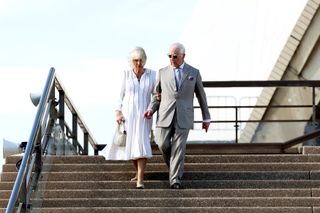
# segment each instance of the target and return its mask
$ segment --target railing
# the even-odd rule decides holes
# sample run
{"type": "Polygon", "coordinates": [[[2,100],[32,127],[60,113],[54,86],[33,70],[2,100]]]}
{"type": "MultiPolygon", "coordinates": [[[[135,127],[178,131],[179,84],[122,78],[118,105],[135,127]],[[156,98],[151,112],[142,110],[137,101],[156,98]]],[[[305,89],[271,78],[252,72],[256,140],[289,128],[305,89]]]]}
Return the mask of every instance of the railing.
{"type": "MultiPolygon", "coordinates": [[[[204,81],[203,84],[207,92],[209,89],[226,88],[250,88],[254,87],[258,88],[267,87],[281,88],[286,87],[288,88],[301,87],[311,88],[310,93],[311,91],[310,98],[311,96],[310,104],[306,104],[302,102],[299,104],[269,104],[263,105],[262,104],[256,105],[210,105],[209,108],[214,110],[225,109],[229,109],[234,111],[230,113],[233,118],[223,119],[216,119],[214,115],[212,118],[211,123],[217,124],[222,123],[229,123],[233,124],[234,130],[234,138],[233,142],[238,144],[239,134],[239,130],[240,124],[245,123],[262,123],[289,122],[312,122],[313,131],[315,131],[315,126],[317,126],[318,121],[316,118],[316,113],[319,112],[319,108],[317,105],[318,100],[316,100],[316,88],[320,86],[320,81],[310,80],[282,80],[280,81],[204,81]],[[285,119],[269,119],[265,118],[259,119],[239,119],[239,110],[244,109],[254,109],[256,108],[262,108],[266,111],[271,109],[280,108],[308,108],[312,109],[311,117],[311,121],[309,117],[308,118],[296,119],[289,118],[285,119]]],[[[195,124],[203,122],[200,120],[196,120],[195,124]]],[[[302,137],[301,143],[305,141],[306,137],[302,137]]],[[[199,109],[199,106],[195,106],[196,109],[199,109]]],[[[253,141],[248,141],[245,143],[250,143],[253,141]]],[[[312,136],[317,137],[316,134],[312,136]]],[[[284,143],[289,141],[283,141],[284,143]]]]}
{"type": "Polygon", "coordinates": [[[58,123],[67,139],[72,140],[72,144],[76,154],[83,155],[88,155],[89,151],[89,144],[90,144],[95,155],[105,146],[97,144],[95,140],[74,106],[57,77],[54,68],[51,68],[44,87],[30,136],[26,146],[25,150],[19,169],[17,177],[12,190],[6,210],[6,213],[19,212],[25,212],[32,206],[29,202],[32,193],[36,188],[38,180],[42,167],[42,156],[47,154],[48,141],[52,138],[52,132],[54,125],[58,123]],[[72,124],[70,128],[65,119],[65,105],[72,115],[72,124]],[[83,133],[83,143],[79,142],[78,133],[78,128],[79,126],[83,133]],[[57,90],[59,95],[58,102],[55,96],[57,90]]]}

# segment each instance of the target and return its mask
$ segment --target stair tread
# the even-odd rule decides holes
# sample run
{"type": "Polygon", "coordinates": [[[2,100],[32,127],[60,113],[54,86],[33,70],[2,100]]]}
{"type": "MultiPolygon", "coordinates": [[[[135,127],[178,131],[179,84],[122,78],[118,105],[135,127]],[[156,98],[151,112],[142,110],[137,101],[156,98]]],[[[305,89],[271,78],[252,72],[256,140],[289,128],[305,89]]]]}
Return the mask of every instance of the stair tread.
{"type": "Polygon", "coordinates": [[[312,213],[312,207],[91,207],[83,208],[68,207],[64,208],[34,208],[32,212],[53,213],[57,212],[62,213],[85,213],[89,212],[94,213],[104,213],[108,212],[117,213],[121,212],[122,213],[128,213],[161,212],[173,212],[171,211],[182,213],[206,212],[225,213],[258,213],[256,212],[263,213],[312,213]]]}

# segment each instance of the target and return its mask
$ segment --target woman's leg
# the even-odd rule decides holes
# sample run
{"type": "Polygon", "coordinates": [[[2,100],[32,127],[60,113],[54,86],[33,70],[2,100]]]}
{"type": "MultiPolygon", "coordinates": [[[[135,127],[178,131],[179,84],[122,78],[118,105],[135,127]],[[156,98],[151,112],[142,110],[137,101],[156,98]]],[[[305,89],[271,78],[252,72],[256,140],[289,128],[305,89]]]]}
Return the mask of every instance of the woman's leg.
{"type": "Polygon", "coordinates": [[[133,162],[133,164],[135,172],[135,175],[132,179],[131,177],[131,181],[137,181],[138,169],[138,161],[136,160],[131,161],[133,162]]]}
{"type": "Polygon", "coordinates": [[[139,158],[141,159],[137,159],[137,172],[138,170],[137,175],[137,188],[144,188],[143,182],[144,180],[144,175],[147,159],[145,158],[139,158]]]}

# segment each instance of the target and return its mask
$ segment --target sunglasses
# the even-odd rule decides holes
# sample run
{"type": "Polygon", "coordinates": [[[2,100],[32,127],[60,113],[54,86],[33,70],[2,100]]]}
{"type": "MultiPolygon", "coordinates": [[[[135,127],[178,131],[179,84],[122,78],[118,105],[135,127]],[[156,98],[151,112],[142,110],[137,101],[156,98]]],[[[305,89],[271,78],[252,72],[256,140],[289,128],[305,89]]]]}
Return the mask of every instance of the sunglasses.
{"type": "Polygon", "coordinates": [[[168,54],[169,59],[170,58],[177,59],[177,57],[179,56],[175,55],[168,54]]]}

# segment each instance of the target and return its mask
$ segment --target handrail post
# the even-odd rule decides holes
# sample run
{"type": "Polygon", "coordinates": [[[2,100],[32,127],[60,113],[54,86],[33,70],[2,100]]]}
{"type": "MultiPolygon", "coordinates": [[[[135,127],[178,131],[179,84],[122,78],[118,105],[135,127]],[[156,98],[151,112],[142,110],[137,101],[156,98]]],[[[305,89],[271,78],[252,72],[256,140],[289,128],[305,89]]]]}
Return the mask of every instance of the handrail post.
{"type": "Polygon", "coordinates": [[[75,150],[78,150],[77,143],[78,145],[78,132],[77,123],[78,117],[76,113],[72,113],[72,138],[73,148],[74,146],[75,150]]]}
{"type": "Polygon", "coordinates": [[[88,133],[84,133],[84,151],[83,155],[88,155],[88,146],[89,134],[88,133]]]}
{"type": "MultiPolygon", "coordinates": [[[[59,120],[59,124],[61,128],[63,135],[66,133],[65,130],[65,101],[64,102],[65,96],[65,92],[63,90],[59,90],[59,111],[58,116],[59,120]]],[[[65,148],[65,143],[62,143],[62,145],[63,155],[65,152],[64,153],[65,148]]]]}
{"type": "Polygon", "coordinates": [[[19,201],[22,205],[21,212],[26,212],[27,206],[27,184],[26,186],[27,182],[27,176],[25,175],[23,179],[21,187],[21,191],[19,195],[19,201]]]}
{"type": "Polygon", "coordinates": [[[235,129],[235,143],[238,143],[238,131],[239,127],[238,122],[238,106],[235,106],[235,127],[234,125],[235,129]]]}
{"type": "MultiPolygon", "coordinates": [[[[35,164],[35,178],[38,179],[42,170],[42,150],[41,141],[41,137],[38,137],[37,141],[36,142],[35,151],[36,155],[35,164]]],[[[31,186],[35,188],[37,186],[31,186]]]]}
{"type": "MultiPolygon", "coordinates": [[[[312,90],[312,111],[313,109],[312,118],[312,131],[315,131],[316,127],[316,112],[317,114],[316,110],[317,112],[315,101],[315,88],[313,85],[312,90]]],[[[316,145],[316,140],[312,140],[312,145],[316,146],[317,144],[316,145]]]]}
{"type": "Polygon", "coordinates": [[[40,130],[38,134],[40,134],[39,138],[38,136],[35,144],[36,159],[35,164],[36,168],[35,166],[35,171],[40,173],[42,165],[42,156],[41,149],[42,151],[41,142],[41,137],[42,127],[39,127],[40,130]]]}
{"type": "Polygon", "coordinates": [[[65,94],[63,90],[59,90],[59,111],[58,116],[59,120],[59,124],[64,134],[65,132],[64,128],[65,122],[64,120],[65,114],[64,100],[65,94]]]}

